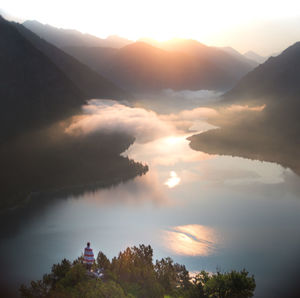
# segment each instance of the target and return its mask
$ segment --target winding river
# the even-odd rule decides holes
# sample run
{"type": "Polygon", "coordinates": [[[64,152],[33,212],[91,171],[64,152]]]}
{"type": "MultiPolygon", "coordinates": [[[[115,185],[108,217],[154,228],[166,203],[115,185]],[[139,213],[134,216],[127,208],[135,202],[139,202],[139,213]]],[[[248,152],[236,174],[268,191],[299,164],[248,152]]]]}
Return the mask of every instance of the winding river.
{"type": "Polygon", "coordinates": [[[65,257],[72,260],[81,255],[86,242],[90,241],[95,252],[102,251],[110,258],[129,245],[150,244],[154,250],[155,258],[170,256],[177,262],[185,265],[189,271],[196,272],[202,269],[214,272],[217,268],[222,271],[245,268],[255,276],[257,284],[256,297],[274,297],[294,282],[293,278],[299,272],[300,222],[300,178],[290,170],[277,164],[227,156],[211,155],[192,150],[186,138],[196,132],[207,130],[211,127],[205,121],[205,115],[214,111],[204,109],[200,110],[196,108],[161,114],[148,109],[133,107],[104,101],[91,103],[98,107],[98,114],[104,111],[107,117],[104,124],[97,122],[97,129],[102,129],[104,125],[110,125],[110,129],[126,129],[136,135],[136,142],[123,154],[135,160],[149,165],[149,172],[128,182],[109,188],[86,193],[80,196],[66,196],[44,205],[28,206],[26,214],[19,215],[6,223],[11,226],[11,232],[1,234],[0,257],[3,280],[17,288],[20,283],[26,283],[33,279],[40,279],[44,273],[49,272],[52,264],[58,262],[65,257]]]}

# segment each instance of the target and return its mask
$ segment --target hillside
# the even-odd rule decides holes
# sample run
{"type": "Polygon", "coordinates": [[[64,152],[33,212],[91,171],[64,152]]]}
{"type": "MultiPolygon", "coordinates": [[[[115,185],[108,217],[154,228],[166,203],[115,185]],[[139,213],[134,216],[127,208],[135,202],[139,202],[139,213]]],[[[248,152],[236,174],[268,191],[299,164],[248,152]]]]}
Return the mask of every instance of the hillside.
{"type": "Polygon", "coordinates": [[[260,64],[264,63],[268,58],[260,55],[252,51],[248,51],[243,55],[246,57],[251,60],[255,61],[260,64]]]}
{"type": "Polygon", "coordinates": [[[0,92],[1,107],[0,114],[1,123],[0,134],[0,142],[27,129],[41,126],[65,117],[69,115],[79,108],[85,101],[84,96],[77,86],[71,82],[61,70],[19,33],[17,29],[10,23],[0,17],[0,81],[1,79],[0,92]]]}
{"type": "Polygon", "coordinates": [[[259,101],[263,99],[267,100],[271,97],[276,97],[278,101],[285,100],[283,101],[290,100],[293,98],[299,98],[300,84],[299,86],[300,74],[300,42],[298,42],[288,48],[279,55],[275,57],[271,57],[264,63],[260,65],[254,70],[248,73],[244,78],[240,80],[236,86],[225,95],[224,99],[226,102],[259,101]]]}
{"type": "Polygon", "coordinates": [[[79,61],[83,63],[88,66],[99,74],[100,73],[104,75],[106,75],[106,70],[108,67],[107,65],[109,64],[118,50],[118,49],[114,48],[104,47],[94,47],[74,46],[72,46],[67,47],[63,47],[62,50],[68,54],[74,57],[79,61]]]}
{"type": "Polygon", "coordinates": [[[240,55],[234,50],[229,51],[228,49],[207,46],[195,40],[179,39],[172,39],[172,40],[159,44],[160,48],[170,51],[182,52],[196,57],[202,61],[208,61],[213,64],[217,66],[226,73],[230,75],[237,80],[239,79],[248,72],[258,65],[250,60],[240,55]]]}
{"type": "Polygon", "coordinates": [[[244,62],[249,64],[253,66],[254,68],[258,66],[261,63],[257,61],[258,60],[250,57],[251,56],[243,55],[239,52],[233,48],[228,46],[226,47],[217,48],[220,49],[233,56],[237,59],[244,62]]]}
{"type": "MultiPolygon", "coordinates": [[[[100,133],[86,136],[68,135],[65,130],[72,120],[72,116],[82,114],[81,108],[88,98],[83,85],[78,81],[81,75],[86,75],[88,80],[94,74],[89,69],[64,53],[23,29],[21,25],[12,24],[0,17],[0,99],[1,103],[0,118],[0,162],[1,166],[0,179],[2,181],[0,195],[0,210],[18,206],[28,201],[32,194],[54,192],[68,189],[80,193],[91,188],[95,189],[130,179],[147,171],[147,167],[119,155],[131,145],[134,140],[132,136],[124,134],[108,133],[100,133]],[[60,67],[56,66],[48,57],[32,44],[36,44],[58,63],[62,61],[60,67]],[[74,73],[66,75],[63,71],[79,71],[78,75],[74,73]],[[81,88],[76,87],[75,80],[81,88]],[[29,42],[30,37],[33,42],[29,42]]],[[[98,92],[103,92],[101,84],[102,80],[98,80],[99,87],[98,92]]],[[[96,74],[94,78],[102,78],[96,74]]]]}
{"type": "Polygon", "coordinates": [[[271,57],[264,63],[259,66],[254,70],[246,75],[232,90],[225,94],[223,101],[225,103],[262,104],[266,104],[265,112],[265,119],[268,124],[274,126],[274,128],[282,132],[293,135],[300,135],[300,123],[298,115],[300,104],[300,42],[298,42],[288,48],[279,55],[275,57],[271,57]]]}
{"type": "Polygon", "coordinates": [[[126,93],[110,81],[77,60],[60,49],[41,38],[20,24],[14,23],[14,25],[25,38],[32,43],[32,45],[43,53],[77,86],[84,95],[86,99],[95,98],[100,98],[123,99],[129,96],[126,93]]]}
{"type": "Polygon", "coordinates": [[[300,43],[298,42],[285,50],[283,53],[276,57],[272,57],[241,79],[235,87],[224,95],[223,102],[224,107],[219,118],[210,120],[222,129],[213,130],[194,136],[190,138],[192,148],[210,153],[225,154],[275,162],[292,169],[300,176],[300,161],[299,157],[300,143],[300,122],[299,118],[300,100],[300,43]],[[228,106],[234,104],[256,106],[266,105],[262,111],[247,111],[247,109],[243,112],[229,113],[228,106]]]}

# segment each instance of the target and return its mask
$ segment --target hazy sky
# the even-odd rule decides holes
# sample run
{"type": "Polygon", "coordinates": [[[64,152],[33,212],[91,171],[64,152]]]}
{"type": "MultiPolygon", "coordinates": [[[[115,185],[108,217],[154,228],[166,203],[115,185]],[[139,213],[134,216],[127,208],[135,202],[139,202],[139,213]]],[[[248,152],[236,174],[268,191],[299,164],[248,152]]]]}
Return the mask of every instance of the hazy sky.
{"type": "Polygon", "coordinates": [[[249,50],[253,50],[262,55],[268,55],[282,50],[300,39],[300,0],[273,1],[265,0],[208,0],[204,1],[198,0],[109,0],[105,1],[97,0],[87,0],[83,1],[69,0],[1,0],[0,8],[4,13],[20,20],[32,19],[58,27],[75,29],[102,37],[114,34],[135,40],[141,37],[148,37],[160,40],[165,40],[175,37],[192,38],[209,45],[222,46],[231,46],[243,53],[249,50]]]}

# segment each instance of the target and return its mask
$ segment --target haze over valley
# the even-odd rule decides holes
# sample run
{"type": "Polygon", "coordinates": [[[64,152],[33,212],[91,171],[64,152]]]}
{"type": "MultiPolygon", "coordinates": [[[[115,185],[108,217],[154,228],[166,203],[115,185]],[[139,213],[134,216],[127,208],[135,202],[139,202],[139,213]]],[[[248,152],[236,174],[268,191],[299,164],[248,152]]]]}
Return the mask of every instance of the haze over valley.
{"type": "Polygon", "coordinates": [[[0,125],[0,207],[1,217],[0,239],[0,295],[6,297],[146,297],[299,297],[298,279],[300,236],[300,119],[300,41],[298,27],[298,3],[249,2],[247,9],[234,0],[224,4],[205,4],[200,8],[196,1],[154,3],[130,1],[94,2],[68,4],[45,1],[44,6],[33,0],[27,5],[11,0],[0,6],[0,125]],[[87,242],[91,242],[96,257],[91,272],[80,257],[87,242]],[[278,32],[276,39],[269,32],[278,32]]]}

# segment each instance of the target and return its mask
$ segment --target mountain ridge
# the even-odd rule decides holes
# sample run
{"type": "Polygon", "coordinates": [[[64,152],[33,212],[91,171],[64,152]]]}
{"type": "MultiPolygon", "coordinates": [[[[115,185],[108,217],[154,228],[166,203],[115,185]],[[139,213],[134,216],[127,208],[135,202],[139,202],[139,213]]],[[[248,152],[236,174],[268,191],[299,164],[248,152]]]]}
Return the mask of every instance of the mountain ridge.
{"type": "MultiPolygon", "coordinates": [[[[171,51],[153,46],[145,42],[138,41],[119,49],[112,49],[88,48],[80,47],[64,48],[64,50],[82,62],[87,64],[99,73],[105,76],[122,88],[130,92],[159,91],[163,89],[171,88],[177,90],[189,89],[194,90],[205,89],[216,90],[227,90],[234,85],[235,82],[253,68],[250,64],[243,63],[220,50],[211,49],[205,46],[205,50],[217,52],[208,59],[208,55],[201,56],[195,48],[196,54],[191,51],[184,51],[179,48],[171,51]],[[219,63],[214,55],[219,55],[220,52],[219,63]]],[[[197,41],[192,42],[198,45],[197,41]]]]}
{"type": "Polygon", "coordinates": [[[28,40],[24,38],[12,24],[0,16],[0,60],[1,64],[0,75],[1,83],[0,92],[1,106],[0,116],[1,121],[0,136],[0,142],[27,129],[54,121],[71,114],[75,110],[79,109],[81,105],[85,103],[84,97],[82,93],[50,59],[32,45],[28,40]]]}
{"type": "Polygon", "coordinates": [[[212,154],[221,154],[279,163],[283,166],[291,168],[296,174],[300,175],[300,161],[299,157],[300,143],[300,123],[299,119],[300,99],[300,41],[289,47],[276,57],[272,57],[242,78],[235,87],[224,95],[222,101],[223,106],[220,115],[215,119],[211,119],[212,123],[220,128],[189,137],[190,145],[193,149],[202,151],[212,154]],[[244,106],[244,110],[233,112],[232,105],[244,106]],[[248,107],[258,106],[265,107],[262,109],[252,109],[248,107]]]}
{"type": "Polygon", "coordinates": [[[80,32],[74,29],[69,29],[57,28],[53,26],[47,24],[45,25],[35,20],[28,20],[22,23],[26,28],[30,30],[36,34],[40,37],[43,38],[59,48],[71,46],[76,46],[97,47],[110,47],[119,48],[124,46],[132,42],[132,41],[126,39],[115,35],[107,37],[106,39],[100,38],[90,34],[80,32]]]}
{"type": "Polygon", "coordinates": [[[87,99],[94,98],[100,98],[123,99],[127,98],[129,96],[126,92],[104,77],[70,55],[40,37],[25,27],[17,23],[13,23],[17,30],[38,49],[42,52],[59,68],[66,74],[66,76],[78,86],[87,99]]]}

